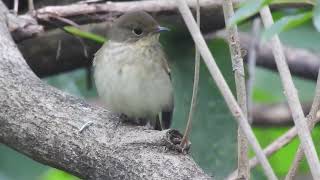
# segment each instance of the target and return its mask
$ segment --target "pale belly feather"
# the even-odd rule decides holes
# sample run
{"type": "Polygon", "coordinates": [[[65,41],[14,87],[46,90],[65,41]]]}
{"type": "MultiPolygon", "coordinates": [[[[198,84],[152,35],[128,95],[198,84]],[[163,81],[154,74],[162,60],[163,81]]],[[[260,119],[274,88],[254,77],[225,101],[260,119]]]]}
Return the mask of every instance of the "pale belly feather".
{"type": "Polygon", "coordinates": [[[123,113],[130,117],[141,118],[154,118],[158,113],[172,105],[173,91],[169,76],[159,62],[150,61],[150,59],[138,59],[139,55],[137,51],[135,56],[129,57],[123,57],[124,55],[120,55],[114,56],[114,54],[106,52],[100,52],[100,56],[104,56],[103,59],[96,62],[94,74],[98,93],[107,106],[113,111],[119,113],[123,113]],[[146,61],[143,63],[140,61],[146,61]]]}

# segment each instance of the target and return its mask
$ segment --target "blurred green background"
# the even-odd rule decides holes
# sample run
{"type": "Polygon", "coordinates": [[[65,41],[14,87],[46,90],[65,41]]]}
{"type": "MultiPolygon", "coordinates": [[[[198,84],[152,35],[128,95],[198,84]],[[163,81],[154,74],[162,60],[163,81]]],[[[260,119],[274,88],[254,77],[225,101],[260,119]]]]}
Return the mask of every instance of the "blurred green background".
{"type": "MultiPolygon", "coordinates": [[[[199,97],[195,114],[191,136],[192,147],[191,154],[197,163],[209,174],[218,179],[222,179],[236,168],[236,132],[237,126],[235,121],[229,112],[224,101],[217,89],[204,64],[202,62],[199,89],[199,97]]],[[[169,33],[163,34],[161,39],[169,58],[175,90],[175,110],[173,122],[173,127],[183,131],[185,126],[190,104],[194,66],[194,48],[193,43],[188,34],[174,31],[169,33]]],[[[40,164],[0,144],[0,180],[69,180],[77,178],[62,172],[40,164]]],[[[254,88],[254,102],[269,104],[268,103],[284,102],[285,100],[278,73],[257,67],[254,88]]],[[[97,96],[94,88],[87,89],[86,69],[80,69],[74,71],[42,79],[47,83],[73,95],[90,99],[97,96]]],[[[283,43],[292,47],[298,47],[310,49],[317,52],[320,48],[320,35],[316,32],[311,23],[307,24],[281,34],[281,38],[283,43]]],[[[234,90],[234,80],[228,46],[223,40],[215,39],[217,40],[208,40],[208,44],[218,64],[230,87],[234,90]]],[[[278,176],[284,176],[286,173],[292,161],[299,142],[296,138],[293,142],[275,154],[271,156],[270,160],[272,165],[278,176]]],[[[262,147],[267,145],[291,127],[264,127],[254,127],[254,131],[262,147]]],[[[315,82],[295,77],[294,81],[300,97],[301,102],[307,102],[312,100],[315,86],[315,82]]],[[[252,179],[266,179],[259,165],[253,172],[252,179]]],[[[319,149],[320,132],[318,126],[313,132],[314,141],[319,149]]],[[[300,167],[300,174],[308,173],[308,167],[305,160],[300,167]]],[[[250,26],[246,23],[241,29],[245,32],[250,26]]]]}

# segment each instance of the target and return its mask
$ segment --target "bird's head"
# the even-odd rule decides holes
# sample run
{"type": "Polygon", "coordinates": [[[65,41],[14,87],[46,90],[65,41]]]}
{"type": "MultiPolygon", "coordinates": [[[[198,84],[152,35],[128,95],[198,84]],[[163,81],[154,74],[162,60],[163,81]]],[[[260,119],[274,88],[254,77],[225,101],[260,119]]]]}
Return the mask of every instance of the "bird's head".
{"type": "Polygon", "coordinates": [[[141,39],[151,38],[155,37],[158,38],[160,32],[169,30],[168,28],[160,26],[157,22],[152,16],[147,13],[143,11],[137,11],[133,12],[130,12],[125,14],[120,17],[114,22],[110,31],[108,35],[110,40],[118,42],[135,42],[141,39]]]}

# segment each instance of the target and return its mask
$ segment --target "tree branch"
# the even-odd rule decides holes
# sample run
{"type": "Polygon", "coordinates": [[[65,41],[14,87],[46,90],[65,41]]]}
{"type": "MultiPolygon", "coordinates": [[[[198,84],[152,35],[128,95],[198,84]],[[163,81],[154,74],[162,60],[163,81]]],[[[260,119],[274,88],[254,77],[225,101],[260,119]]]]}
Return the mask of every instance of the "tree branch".
{"type": "MultiPolygon", "coordinates": [[[[319,54],[313,53],[308,50],[300,48],[294,48],[283,46],[284,56],[285,54],[287,64],[288,64],[290,71],[293,75],[316,81],[319,68],[320,68],[320,58],[319,54]]],[[[272,70],[277,72],[277,69],[273,54],[272,53],[272,45],[270,42],[262,43],[259,40],[257,43],[257,57],[256,62],[258,66],[272,70]]],[[[240,33],[240,37],[241,47],[248,51],[250,48],[250,43],[252,38],[249,34],[245,33],[240,33]]],[[[227,40],[227,33],[224,31],[220,31],[213,34],[208,34],[206,38],[213,38],[218,37],[227,40]]]]}
{"type": "MultiPolygon", "coordinates": [[[[193,84],[191,101],[188,118],[184,134],[181,142],[181,146],[184,147],[187,145],[189,136],[191,132],[193,116],[194,113],[196,108],[198,92],[199,81],[200,71],[200,59],[201,57],[197,46],[195,44],[195,60],[194,75],[193,84]]],[[[200,18],[200,0],[197,0],[196,15],[197,26],[200,28],[200,23],[201,25],[200,18]]]]}
{"type": "MultiPolygon", "coordinates": [[[[279,137],[266,147],[263,150],[264,154],[267,156],[269,156],[276,152],[283,147],[292,141],[293,138],[296,137],[297,133],[297,130],[295,126],[279,137]]],[[[259,163],[259,162],[256,156],[252,158],[251,157],[249,164],[250,164],[250,168],[256,167],[259,163]]],[[[228,179],[233,179],[233,178],[237,172],[237,170],[232,173],[231,174],[228,179]]],[[[316,117],[316,121],[315,123],[319,122],[320,118],[319,116],[316,117]]]]}
{"type": "MultiPolygon", "coordinates": [[[[61,30],[60,29],[49,31],[38,37],[37,37],[23,41],[18,44],[18,47],[26,60],[28,64],[35,73],[40,77],[44,77],[80,68],[85,67],[90,67],[91,65],[94,53],[101,47],[101,44],[88,40],[83,39],[86,45],[86,48],[88,53],[88,57],[85,56],[81,43],[78,39],[71,35],[61,30]],[[59,41],[61,42],[61,47],[60,54],[58,60],[56,57],[59,41]]],[[[105,24],[100,24],[98,25],[85,25],[80,28],[85,31],[90,31],[96,33],[103,34],[105,30],[105,24]]]]}
{"type": "MultiPolygon", "coordinates": [[[[131,11],[142,10],[146,11],[150,13],[159,20],[163,20],[170,24],[175,24],[175,28],[185,28],[183,21],[178,15],[176,7],[173,0],[149,0],[147,1],[114,2],[109,1],[101,3],[102,2],[86,3],[85,1],[67,5],[47,6],[28,13],[27,16],[32,16],[34,20],[36,20],[40,23],[34,26],[34,32],[30,32],[30,30],[25,30],[25,26],[19,26],[19,31],[14,31],[15,36],[14,37],[16,41],[20,41],[24,39],[32,37],[43,32],[43,26],[47,29],[52,27],[52,23],[61,25],[65,24],[58,20],[57,17],[69,19],[79,24],[86,24],[96,22],[111,22],[125,12],[131,11]],[[42,31],[38,30],[42,28],[42,31]]],[[[222,0],[210,1],[212,0],[201,0],[200,3],[202,14],[201,18],[202,22],[201,28],[204,33],[213,31],[224,27],[222,7],[222,0]]],[[[278,4],[273,5],[274,8],[293,7],[310,7],[310,4],[306,3],[292,3],[288,2],[280,5],[278,4]]],[[[196,0],[187,0],[188,5],[194,10],[196,6],[196,0]]],[[[242,0],[232,0],[233,4],[237,5],[242,0]]]]}
{"type": "MultiPolygon", "coordinates": [[[[291,112],[289,107],[287,103],[285,102],[286,103],[268,104],[254,104],[253,109],[252,107],[253,125],[256,126],[265,126],[263,125],[270,126],[286,126],[293,125],[293,122],[291,112]]],[[[304,114],[306,114],[310,111],[311,103],[303,103],[302,106],[304,114]]]]}
{"type": "Polygon", "coordinates": [[[196,164],[189,155],[183,155],[171,150],[174,146],[174,142],[181,136],[174,130],[163,131],[145,130],[141,127],[119,123],[120,119],[106,110],[89,105],[81,99],[71,96],[45,84],[32,73],[10,36],[4,14],[8,11],[0,0],[0,110],[0,142],[5,144],[37,161],[66,171],[84,179],[211,179],[196,164]],[[78,133],[79,127],[90,120],[95,124],[82,133],[78,133]]]}
{"type": "MultiPolygon", "coordinates": [[[[245,117],[248,121],[247,94],[244,68],[242,54],[241,55],[240,39],[236,24],[230,27],[227,27],[228,39],[229,48],[230,52],[235,79],[236,89],[237,100],[240,107],[245,117]]],[[[248,154],[248,142],[243,131],[239,125],[238,130],[238,172],[237,179],[250,179],[250,172],[248,154]]],[[[234,14],[233,6],[231,0],[223,0],[223,7],[225,22],[227,25],[230,19],[234,14]]]]}
{"type": "MultiPolygon", "coordinates": [[[[172,0],[151,0],[147,1],[116,2],[109,1],[104,3],[76,3],[68,5],[52,6],[43,7],[25,15],[31,17],[40,24],[33,25],[40,29],[42,29],[42,31],[39,30],[32,33],[25,29],[23,18],[15,17],[18,19],[22,19],[19,25],[13,29],[14,34],[14,38],[17,42],[34,36],[43,32],[44,27],[48,28],[52,28],[52,24],[63,26],[65,23],[58,20],[57,17],[69,19],[79,24],[84,24],[98,22],[112,22],[121,15],[126,12],[131,11],[143,10],[152,14],[157,20],[164,21],[169,24],[175,24],[175,28],[185,28],[183,21],[178,15],[176,6],[172,0]]],[[[207,32],[222,28],[224,27],[222,7],[221,9],[222,1],[220,1],[203,0],[200,3],[202,14],[201,18],[203,23],[202,28],[203,32],[207,32]]],[[[195,9],[196,5],[196,0],[188,0],[188,4],[195,9]]],[[[241,0],[233,0],[234,3],[239,3],[241,0]]]]}
{"type": "Polygon", "coordinates": [[[250,44],[248,50],[247,61],[248,67],[247,65],[248,76],[247,83],[246,81],[247,87],[247,94],[248,119],[250,123],[252,123],[253,113],[252,115],[253,93],[255,81],[256,60],[257,58],[257,47],[258,43],[257,42],[259,38],[260,27],[261,23],[260,18],[255,18],[253,21],[251,33],[252,33],[253,38],[251,38],[250,44]]]}
{"type": "MultiPolygon", "coordinates": [[[[293,119],[297,128],[298,135],[309,165],[312,174],[314,179],[320,179],[320,165],[319,161],[306,121],[306,119],[303,113],[302,109],[297,92],[293,83],[291,75],[288,66],[286,62],[285,57],[279,37],[276,34],[271,40],[272,47],[272,51],[275,57],[276,64],[279,72],[285,93],[292,113],[293,119]]],[[[268,6],[265,6],[260,12],[261,18],[266,28],[270,27],[273,23],[272,15],[268,6]]]]}
{"type": "Polygon", "coordinates": [[[258,158],[261,163],[265,173],[269,179],[273,180],[277,179],[266,157],[263,153],[261,148],[246,118],[238,104],[226,82],[223,77],[204,39],[199,28],[197,26],[195,21],[192,16],[192,14],[189,8],[184,0],[176,0],[179,10],[188,28],[193,39],[196,44],[203,59],[206,64],[208,69],[218,88],[222,94],[225,100],[228,107],[235,119],[238,123],[246,136],[248,141],[252,147],[258,158]]]}
{"type": "MultiPolygon", "coordinates": [[[[319,110],[320,104],[320,72],[319,70],[318,77],[314,99],[312,104],[311,109],[307,117],[307,119],[308,125],[310,130],[312,130],[317,122],[317,118],[316,117],[319,110]]],[[[285,179],[286,180],[292,180],[296,174],[300,163],[304,155],[303,150],[301,145],[300,144],[293,162],[285,179]]]]}

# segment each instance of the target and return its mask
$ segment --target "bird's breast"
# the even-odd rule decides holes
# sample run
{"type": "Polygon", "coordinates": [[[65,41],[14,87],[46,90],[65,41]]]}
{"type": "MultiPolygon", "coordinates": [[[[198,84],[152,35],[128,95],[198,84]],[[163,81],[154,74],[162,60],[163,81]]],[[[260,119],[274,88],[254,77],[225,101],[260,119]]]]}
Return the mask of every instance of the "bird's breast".
{"type": "Polygon", "coordinates": [[[167,106],[169,106],[172,101],[172,87],[169,76],[161,63],[162,50],[157,48],[157,46],[141,47],[134,45],[118,46],[109,44],[109,46],[101,50],[96,54],[95,61],[95,71],[94,75],[98,92],[101,97],[105,102],[108,107],[117,112],[124,113],[130,116],[137,117],[154,116],[167,106]]]}

